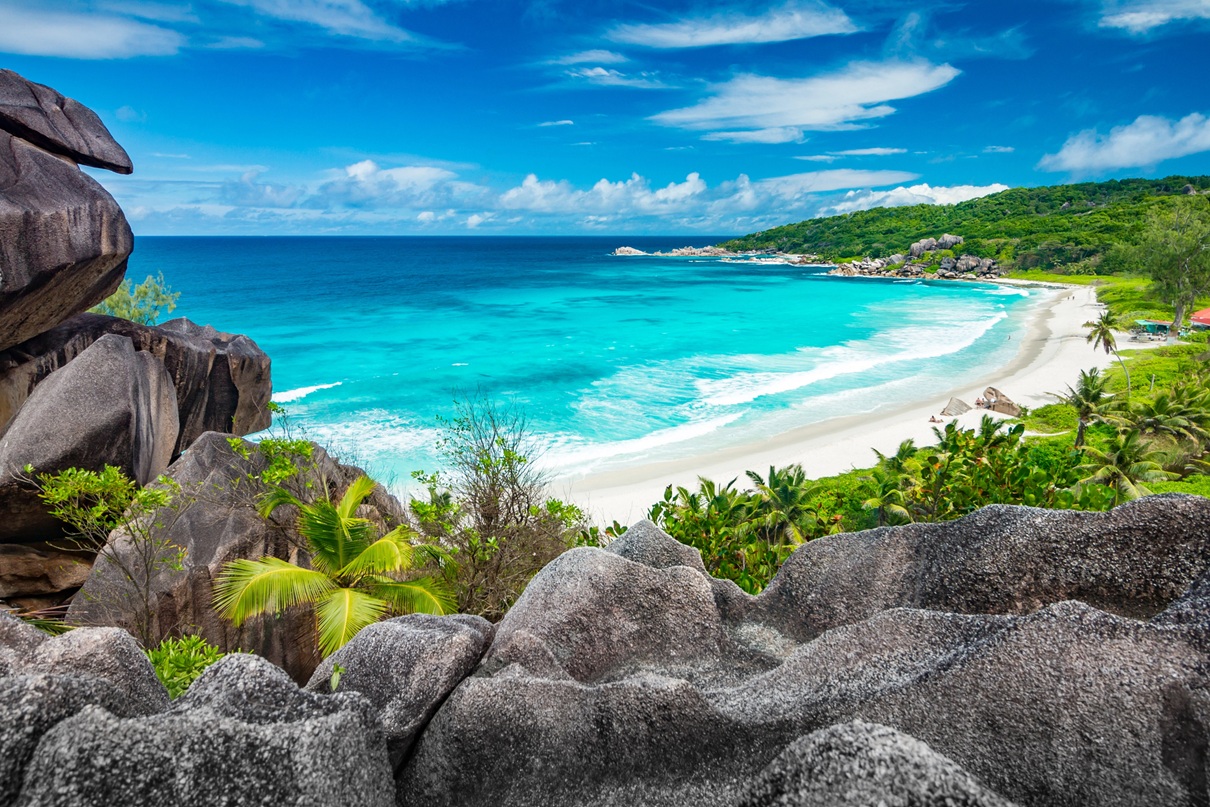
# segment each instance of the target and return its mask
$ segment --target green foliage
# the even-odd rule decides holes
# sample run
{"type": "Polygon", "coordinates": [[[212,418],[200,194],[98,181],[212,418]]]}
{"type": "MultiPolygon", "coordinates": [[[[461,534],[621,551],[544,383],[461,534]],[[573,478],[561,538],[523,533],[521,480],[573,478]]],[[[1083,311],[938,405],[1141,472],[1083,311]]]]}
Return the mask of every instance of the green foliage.
{"type": "Polygon", "coordinates": [[[242,459],[250,460],[254,451],[265,459],[266,465],[263,471],[247,474],[250,480],[269,487],[279,487],[314,469],[313,455],[314,446],[310,441],[303,439],[279,438],[264,438],[250,448],[248,443],[239,437],[228,437],[227,441],[233,452],[242,459]]]}
{"type": "Polygon", "coordinates": [[[589,528],[583,512],[574,505],[547,496],[547,479],[534,462],[540,452],[521,413],[478,395],[455,401],[455,417],[442,420],[443,434],[439,447],[450,470],[447,474],[415,472],[411,475],[424,489],[424,496],[411,498],[410,510],[420,532],[449,551],[453,562],[445,567],[446,576],[455,589],[459,611],[498,620],[519,596],[528,582],[540,569],[568,548],[580,544],[600,544],[601,531],[589,528]]]}
{"type": "Polygon", "coordinates": [[[1083,278],[1089,270],[1103,273],[1100,265],[1089,261],[1107,254],[1115,244],[1135,241],[1149,212],[1166,210],[1181,200],[1181,191],[1187,183],[1203,190],[1210,187],[1210,177],[1173,177],[1160,180],[1129,179],[1034,188],[1017,188],[955,205],[919,205],[896,208],[881,208],[796,223],[749,235],[721,245],[736,250],[774,249],[785,252],[812,253],[834,262],[845,256],[885,257],[905,250],[912,242],[950,232],[966,237],[960,252],[997,259],[1004,266],[1018,270],[1058,270],[1065,275],[1073,264],[1083,278]]]}
{"type": "Polygon", "coordinates": [[[181,570],[185,551],[167,539],[167,523],[178,518],[191,502],[183,498],[180,485],[161,475],[154,484],[141,488],[117,467],[107,465],[99,472],[74,467],[55,473],[36,474],[31,465],[25,468],[25,477],[39,488],[39,496],[52,516],[67,525],[69,530],[65,549],[97,553],[98,563],[104,563],[115,572],[116,589],[102,594],[132,613],[134,620],[133,631],[145,647],[153,641],[154,601],[153,580],[162,569],[181,570]],[[121,536],[124,540],[110,540],[111,535],[121,536]]]}
{"type": "Polygon", "coordinates": [[[1198,298],[1210,292],[1210,203],[1200,197],[1182,199],[1161,209],[1154,208],[1148,211],[1146,225],[1129,256],[1151,277],[1155,293],[1174,307],[1175,315],[1173,322],[1179,324],[1198,298]]]}
{"type": "Polygon", "coordinates": [[[1210,497],[1210,475],[1199,474],[1188,477],[1184,479],[1168,481],[1160,481],[1149,483],[1148,486],[1153,493],[1180,493],[1210,497]]]}
{"type": "Polygon", "coordinates": [[[102,302],[91,310],[96,313],[117,317],[146,325],[155,325],[161,317],[172,312],[176,307],[180,294],[172,292],[165,282],[161,272],[154,277],[149,276],[136,287],[130,279],[124,279],[116,291],[102,302]]]}
{"type": "Polygon", "coordinates": [[[1065,403],[1056,403],[1047,405],[1030,410],[1027,416],[1021,418],[1027,430],[1032,432],[1045,433],[1067,432],[1076,429],[1079,420],[1075,407],[1065,403]]]}
{"type": "MultiPolygon", "coordinates": [[[[223,566],[215,585],[215,607],[237,627],[255,615],[280,612],[298,605],[313,606],[316,610],[319,645],[325,658],[348,642],[358,631],[389,614],[422,613],[446,614],[453,610],[453,597],[444,581],[433,576],[412,576],[415,532],[402,525],[380,535],[376,524],[356,514],[359,506],[373,491],[376,483],[364,475],[355,480],[336,503],[325,497],[305,503],[283,488],[275,488],[261,499],[260,513],[267,518],[282,505],[297,507],[296,529],[304,540],[313,569],[307,569],[269,555],[258,560],[238,559],[223,566]]],[[[426,558],[441,554],[433,547],[425,547],[426,558]]]]}
{"type": "Polygon", "coordinates": [[[145,651],[153,667],[158,678],[168,691],[171,698],[175,699],[182,695],[204,670],[224,656],[217,647],[206,642],[202,637],[195,635],[187,635],[177,639],[168,636],[158,646],[145,651]]]}

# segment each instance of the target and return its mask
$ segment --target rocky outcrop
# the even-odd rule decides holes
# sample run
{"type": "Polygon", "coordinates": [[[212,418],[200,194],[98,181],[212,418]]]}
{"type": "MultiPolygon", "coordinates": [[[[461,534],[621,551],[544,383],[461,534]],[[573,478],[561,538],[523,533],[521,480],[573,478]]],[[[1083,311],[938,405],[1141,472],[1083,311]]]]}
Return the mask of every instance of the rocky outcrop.
{"type": "Polygon", "coordinates": [[[102,315],[86,313],[71,318],[35,338],[0,353],[0,436],[36,387],[53,372],[68,364],[101,337],[111,334],[128,338],[136,349],[160,358],[171,377],[176,394],[180,430],[172,452],[175,457],[207,430],[242,435],[265,429],[270,423],[271,374],[269,357],[248,337],[220,332],[209,326],[199,326],[182,317],[154,327],[102,315]]]}
{"type": "Polygon", "coordinates": [[[946,406],[940,413],[943,416],[952,417],[956,417],[966,412],[971,411],[972,407],[962,400],[955,397],[951,397],[946,406]]]}
{"type": "MultiPolygon", "coordinates": [[[[153,636],[184,632],[198,634],[225,652],[241,650],[257,653],[287,670],[297,681],[307,682],[319,660],[312,612],[296,609],[248,622],[238,629],[219,617],[213,606],[213,582],[226,562],[236,559],[271,556],[305,564],[308,559],[286,513],[280,521],[267,521],[257,514],[258,496],[266,490],[252,478],[265,470],[268,461],[251,443],[235,440],[237,453],[226,434],[205,433],[165,474],[182,488],[177,507],[158,516],[153,541],[181,548],[181,568],[162,567],[152,586],[153,636]]],[[[79,624],[136,626],[138,603],[120,595],[126,584],[112,564],[98,563],[69,609],[68,620],[79,624]]],[[[307,495],[318,495],[320,485],[326,483],[335,499],[362,470],[337,463],[316,445],[310,458],[298,461],[305,471],[295,482],[314,485],[307,495]]],[[[366,515],[391,524],[400,523],[404,513],[400,503],[380,486],[368,497],[366,515]]],[[[109,540],[114,552],[130,552],[128,537],[116,532],[109,540]]]]}
{"type": "Polygon", "coordinates": [[[167,468],[179,431],[176,401],[171,379],[160,360],[145,352],[136,351],[129,339],[108,334],[93,344],[74,361],[49,376],[33,393],[0,440],[0,510],[8,510],[13,516],[0,522],[0,541],[37,541],[55,537],[61,528],[42,508],[35,489],[21,478],[23,468],[31,464],[37,473],[51,473],[75,467],[98,469],[113,464],[140,484],[148,483],[167,468]]]}
{"type": "Polygon", "coordinates": [[[483,618],[470,616],[434,616],[415,614],[388,620],[365,628],[348,644],[320,664],[307,686],[308,691],[329,693],[337,664],[345,671],[340,675],[337,692],[359,692],[369,700],[383,729],[391,764],[396,766],[407,756],[417,736],[452,690],[473,671],[492,639],[494,627],[483,618]]]}
{"type": "Polygon", "coordinates": [[[0,350],[22,342],[99,302],[115,290],[121,280],[133,245],[132,233],[118,205],[98,183],[78,169],[76,161],[130,172],[129,160],[93,113],[48,88],[28,82],[9,70],[0,72],[0,267],[0,350]]]}
{"type": "Polygon", "coordinates": [[[1011,803],[984,787],[951,760],[939,754],[920,741],[885,726],[857,721],[819,730],[792,743],[766,767],[735,807],[830,807],[838,803],[870,805],[913,805],[919,807],[1011,807],[1011,803]]]}
{"type": "Polygon", "coordinates": [[[91,559],[78,553],[64,551],[50,544],[0,544],[0,599],[11,600],[23,598],[34,598],[55,594],[74,593],[86,580],[92,565],[91,559]]]}
{"type": "Polygon", "coordinates": [[[711,580],[669,552],[668,538],[644,526],[623,553],[573,549],[543,570],[502,622],[478,671],[456,688],[424,732],[398,777],[400,803],[521,805],[558,804],[732,805],[744,799],[776,798],[752,803],[839,803],[854,786],[878,793],[940,793],[961,803],[1064,805],[1195,804],[1205,792],[1204,759],[1210,712],[1204,663],[1210,617],[1190,592],[1203,579],[1210,556],[1210,502],[1194,496],[1150,498],[1101,515],[992,506],[953,524],[907,526],[820,539],[797,551],[763,595],[713,600],[711,580]],[[841,782],[824,763],[840,738],[823,734],[816,752],[792,744],[802,736],[855,719],[881,724],[915,738],[949,761],[928,754],[921,744],[868,744],[844,755],[855,767],[893,755],[881,780],[841,782]],[[797,775],[796,760],[812,760],[811,776],[797,775]]]}
{"type": "Polygon", "coordinates": [[[964,243],[964,237],[951,234],[943,234],[937,241],[937,249],[944,250],[950,250],[955,246],[964,243]]]}
{"type": "Polygon", "coordinates": [[[383,807],[391,805],[391,774],[380,729],[366,700],[357,694],[316,695],[300,691],[281,671],[255,656],[239,654],[226,657],[208,668],[171,710],[146,717],[124,717],[100,706],[87,706],[43,733],[27,763],[19,803],[44,805],[161,804],[221,805],[236,804],[351,804],[383,807]]]}
{"type": "Polygon", "coordinates": [[[46,86],[30,82],[11,70],[0,70],[0,130],[25,140],[49,152],[63,156],[77,163],[125,174],[132,174],[133,166],[125,150],[114,140],[96,114],[92,110],[46,86]]]}
{"type": "Polygon", "coordinates": [[[908,253],[910,257],[915,258],[921,257],[927,252],[932,251],[938,248],[938,243],[936,239],[930,238],[920,240],[911,244],[908,253]]]}

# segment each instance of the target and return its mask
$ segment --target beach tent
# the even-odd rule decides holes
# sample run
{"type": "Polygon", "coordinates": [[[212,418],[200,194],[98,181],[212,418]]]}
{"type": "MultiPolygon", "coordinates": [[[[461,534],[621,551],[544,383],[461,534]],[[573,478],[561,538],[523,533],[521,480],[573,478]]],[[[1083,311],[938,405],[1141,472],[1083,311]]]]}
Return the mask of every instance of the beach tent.
{"type": "Polygon", "coordinates": [[[1191,317],[1191,322],[1193,329],[1200,330],[1210,329],[1210,307],[1193,313],[1191,317]]]}
{"type": "Polygon", "coordinates": [[[1169,331],[1171,323],[1147,319],[1138,319],[1135,324],[1149,334],[1165,334],[1169,331]]]}

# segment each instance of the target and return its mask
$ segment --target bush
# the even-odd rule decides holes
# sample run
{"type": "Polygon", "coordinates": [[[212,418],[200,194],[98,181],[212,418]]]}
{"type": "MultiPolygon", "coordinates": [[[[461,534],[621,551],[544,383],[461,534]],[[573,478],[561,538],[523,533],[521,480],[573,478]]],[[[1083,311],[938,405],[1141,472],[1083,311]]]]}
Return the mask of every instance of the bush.
{"type": "Polygon", "coordinates": [[[208,643],[200,636],[188,635],[179,639],[165,638],[157,647],[145,651],[159,679],[168,691],[171,698],[175,699],[184,693],[198,676],[210,665],[222,658],[224,654],[215,646],[208,643]]]}
{"type": "Polygon", "coordinates": [[[161,273],[154,277],[149,275],[137,288],[130,279],[124,279],[116,291],[102,302],[91,310],[96,313],[117,317],[146,325],[155,325],[161,316],[171,313],[176,307],[176,302],[180,295],[171,291],[161,273]]]}

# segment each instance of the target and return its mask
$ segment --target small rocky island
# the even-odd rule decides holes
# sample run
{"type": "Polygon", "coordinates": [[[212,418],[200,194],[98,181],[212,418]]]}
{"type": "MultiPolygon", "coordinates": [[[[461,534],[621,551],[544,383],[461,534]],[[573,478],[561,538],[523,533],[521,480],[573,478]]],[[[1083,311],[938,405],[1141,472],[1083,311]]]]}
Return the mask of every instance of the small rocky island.
{"type": "MultiPolygon", "coordinates": [[[[73,629],[56,636],[0,610],[0,807],[108,805],[364,805],[368,807],[802,807],[839,804],[1095,807],[1210,803],[1210,498],[1172,494],[1147,497],[1099,514],[993,505],[960,519],[832,535],[801,545],[757,597],[708,573],[699,552],[642,520],[604,546],[576,546],[545,566],[495,624],[479,616],[413,614],[371,624],[324,660],[316,653],[313,616],[290,607],[234,628],[212,608],[215,577],[225,560],[267,557],[309,563],[288,524],[262,518],[247,483],[271,471],[270,460],[239,437],[269,423],[269,359],[252,341],[180,319],[154,328],[85,312],[120,283],[134,240],[117,204],[77,164],[129,171],[131,162],[93,113],[53,90],[4,71],[0,83],[0,599],[14,611],[66,603],[73,629]],[[145,631],[154,636],[190,631],[228,652],[173,700],[134,635],[133,601],[104,602],[105,565],[54,548],[61,530],[30,483],[26,463],[44,469],[120,467],[131,479],[202,491],[191,509],[151,526],[180,556],[145,579],[145,631]]],[[[362,474],[310,446],[316,476],[337,497],[362,474]]],[[[366,523],[393,523],[404,506],[378,485],[357,509],[366,523]]],[[[122,558],[131,536],[115,530],[106,544],[122,558]]],[[[953,236],[912,246],[918,260],[953,236]]]]}

